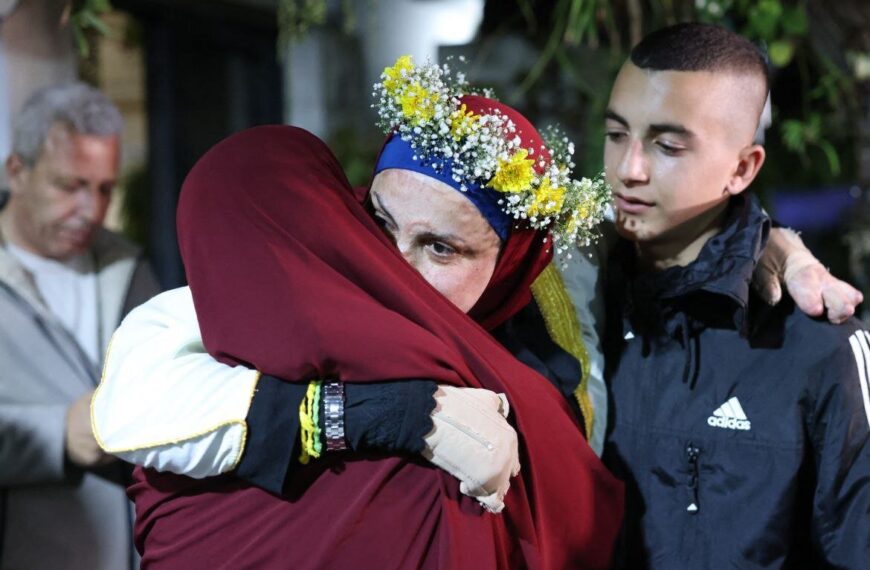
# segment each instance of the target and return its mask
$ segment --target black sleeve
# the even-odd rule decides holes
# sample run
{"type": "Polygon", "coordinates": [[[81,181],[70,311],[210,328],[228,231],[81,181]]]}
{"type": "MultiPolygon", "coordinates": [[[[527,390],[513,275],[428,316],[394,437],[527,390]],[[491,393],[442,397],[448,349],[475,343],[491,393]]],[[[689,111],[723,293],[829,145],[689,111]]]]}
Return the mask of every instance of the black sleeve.
{"type": "Polygon", "coordinates": [[[246,418],[248,432],[244,452],[240,462],[235,471],[235,475],[246,482],[276,494],[280,494],[289,469],[298,459],[299,423],[299,407],[306,394],[308,383],[291,383],[272,376],[263,375],[259,381],[246,418]]]}
{"type": "MultiPolygon", "coordinates": [[[[431,413],[435,406],[433,395],[437,388],[436,382],[425,380],[399,381],[345,385],[345,432],[350,450],[370,450],[393,454],[419,454],[424,446],[424,437],[432,428],[431,413]]],[[[235,472],[236,476],[253,485],[280,495],[288,473],[299,460],[299,408],[306,394],[308,383],[292,383],[264,374],[259,381],[246,418],[248,432],[243,456],[235,472]]],[[[322,428],[325,414],[319,413],[322,428]]]]}
{"type": "Polygon", "coordinates": [[[837,352],[821,364],[820,381],[808,427],[812,438],[817,480],[813,500],[813,528],[814,541],[827,564],[839,568],[865,568],[870,558],[870,334],[858,328],[837,352]]]}
{"type": "Polygon", "coordinates": [[[433,395],[437,389],[437,383],[427,380],[407,380],[391,382],[354,384],[345,384],[345,430],[350,450],[375,450],[391,454],[418,454],[423,450],[425,443],[423,438],[432,430],[433,425],[430,415],[435,406],[433,395]]]}

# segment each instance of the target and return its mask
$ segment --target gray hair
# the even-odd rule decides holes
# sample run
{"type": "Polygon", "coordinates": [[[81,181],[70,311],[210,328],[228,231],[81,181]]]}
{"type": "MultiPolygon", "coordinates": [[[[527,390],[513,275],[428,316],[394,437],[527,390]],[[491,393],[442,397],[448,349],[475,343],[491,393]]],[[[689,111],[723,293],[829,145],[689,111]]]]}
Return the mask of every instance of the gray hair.
{"type": "Polygon", "coordinates": [[[29,98],[14,121],[12,150],[27,166],[33,166],[40,156],[48,133],[52,126],[58,123],[62,124],[74,133],[101,136],[120,135],[123,127],[122,117],[116,106],[100,91],[79,81],[42,88],[29,98]]]}

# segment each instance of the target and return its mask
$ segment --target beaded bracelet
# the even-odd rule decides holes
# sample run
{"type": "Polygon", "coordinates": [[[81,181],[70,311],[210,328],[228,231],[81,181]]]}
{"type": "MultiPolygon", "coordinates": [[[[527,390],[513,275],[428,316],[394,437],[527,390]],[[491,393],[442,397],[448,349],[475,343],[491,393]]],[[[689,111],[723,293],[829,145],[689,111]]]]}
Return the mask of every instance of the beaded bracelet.
{"type": "Polygon", "coordinates": [[[301,402],[299,412],[301,447],[301,453],[299,459],[300,463],[307,464],[311,458],[316,459],[320,457],[322,449],[321,436],[321,430],[319,424],[319,414],[321,390],[321,381],[311,381],[308,386],[305,399],[301,402]]]}

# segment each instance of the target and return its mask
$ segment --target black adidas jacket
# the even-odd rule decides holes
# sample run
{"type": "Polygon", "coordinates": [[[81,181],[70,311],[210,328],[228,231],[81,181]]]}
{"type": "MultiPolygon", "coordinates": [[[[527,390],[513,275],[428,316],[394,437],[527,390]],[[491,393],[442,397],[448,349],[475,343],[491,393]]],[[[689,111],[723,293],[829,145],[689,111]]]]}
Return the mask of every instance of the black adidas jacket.
{"type": "Polygon", "coordinates": [[[625,568],[700,569],[817,568],[870,569],[870,401],[868,381],[870,337],[857,319],[838,327],[806,316],[787,299],[774,309],[761,302],[748,286],[756,259],[766,237],[769,221],[754,199],[734,197],[724,231],[709,241],[693,264],[653,274],[635,271],[632,243],[622,242],[612,261],[605,349],[613,408],[604,461],[627,483],[626,524],[618,557],[625,568]]]}

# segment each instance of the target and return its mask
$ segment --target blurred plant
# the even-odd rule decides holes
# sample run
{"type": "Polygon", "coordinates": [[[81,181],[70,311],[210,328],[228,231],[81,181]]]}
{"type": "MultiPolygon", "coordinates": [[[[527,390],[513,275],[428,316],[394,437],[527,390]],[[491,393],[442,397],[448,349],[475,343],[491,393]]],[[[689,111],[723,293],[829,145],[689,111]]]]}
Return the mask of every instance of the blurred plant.
{"type": "MultiPolygon", "coordinates": [[[[724,9],[723,15],[744,22],[738,31],[766,48],[774,73],[792,66],[797,70],[799,89],[791,93],[799,95],[792,114],[787,115],[781,105],[777,110],[780,140],[787,151],[798,156],[804,169],[812,168],[811,149],[819,150],[827,163],[827,174],[835,178],[841,175],[842,165],[836,146],[837,142],[847,138],[850,131],[846,110],[858,113],[858,106],[855,79],[836,66],[812,44],[806,2],[788,3],[778,0],[762,0],[754,3],[748,0],[720,1],[724,9]]],[[[717,0],[698,0],[697,4],[712,4],[717,0]]],[[[707,15],[699,10],[702,17],[707,15]]],[[[722,23],[713,18],[713,22],[722,23]]]]}
{"type": "Polygon", "coordinates": [[[91,40],[93,34],[108,35],[109,29],[102,17],[112,9],[110,0],[73,0],[70,5],[69,17],[68,21],[74,36],[80,56],[86,59],[91,56],[91,40]]]}
{"type": "MultiPolygon", "coordinates": [[[[305,37],[311,29],[326,24],[329,14],[329,0],[279,0],[277,14],[279,32],[278,41],[279,56],[282,56],[288,45],[305,37]]],[[[345,33],[352,33],[356,27],[355,13],[352,0],[341,0],[342,28],[345,33]]]]}
{"type": "Polygon", "coordinates": [[[370,183],[376,158],[383,143],[383,138],[376,132],[361,132],[351,127],[339,128],[332,133],[327,142],[329,147],[337,157],[351,185],[355,187],[368,185],[370,183]]]}
{"type": "MultiPolygon", "coordinates": [[[[541,55],[519,87],[520,91],[526,91],[539,80],[546,67],[554,58],[561,59],[564,55],[563,48],[577,46],[585,42],[591,46],[597,46],[599,42],[597,14],[601,14],[602,8],[606,10],[609,3],[601,0],[558,0],[552,18],[554,26],[546,41],[541,55]]],[[[529,31],[533,33],[539,29],[533,6],[535,0],[516,0],[522,15],[529,27],[529,31]]]]}
{"type": "Polygon", "coordinates": [[[151,185],[149,179],[147,166],[143,163],[129,168],[123,177],[119,186],[121,202],[120,214],[123,234],[129,239],[143,247],[147,247],[149,235],[149,222],[151,209],[150,198],[150,191],[151,185]]]}
{"type": "MultiPolygon", "coordinates": [[[[539,57],[523,79],[513,98],[532,97],[541,84],[551,89],[556,70],[572,80],[577,97],[570,104],[587,106],[595,116],[587,123],[585,135],[591,142],[600,136],[599,119],[609,96],[609,86],[632,47],[650,30],[683,21],[700,21],[718,24],[734,30],[762,46],[768,54],[775,83],[781,78],[788,88],[772,91],[777,136],[768,136],[769,157],[766,178],[775,175],[779,184],[795,178],[806,182],[809,171],[814,182],[851,174],[844,167],[854,165],[855,158],[849,150],[855,136],[855,116],[861,116],[856,80],[845,68],[836,66],[812,39],[807,0],[675,0],[606,2],[602,0],[558,0],[549,3],[532,0],[514,0],[518,9],[508,18],[521,19],[525,25],[525,33],[540,49],[539,57]],[[583,48],[609,63],[582,70],[572,63],[583,48]],[[792,162],[796,155],[804,169],[794,169],[792,162]],[[813,160],[817,154],[824,160],[813,160]],[[548,3],[551,9],[541,9],[548,3]]],[[[600,165],[600,143],[588,145],[587,152],[594,152],[600,165]]]]}
{"type": "MultiPolygon", "coordinates": [[[[532,111],[547,97],[544,91],[557,91],[561,109],[551,109],[571,118],[580,141],[586,141],[577,160],[588,172],[600,167],[603,132],[601,121],[612,81],[632,48],[650,30],[684,21],[700,21],[718,24],[737,31],[763,47],[769,56],[774,84],[782,86],[773,90],[774,129],[767,137],[768,158],[761,183],[831,182],[831,178],[849,178],[857,160],[851,149],[860,110],[856,76],[841,62],[834,63],[813,38],[808,7],[810,0],[623,0],[616,2],[601,0],[514,0],[512,10],[505,1],[487,1],[483,35],[522,34],[538,49],[538,57],[514,84],[509,100],[532,111]],[[796,156],[803,168],[795,169],[793,163],[796,156]]],[[[329,15],[328,0],[279,0],[280,46],[303,37],[312,28],[326,23],[329,15]]],[[[342,28],[351,32],[355,24],[351,2],[342,0],[342,28]]]]}

